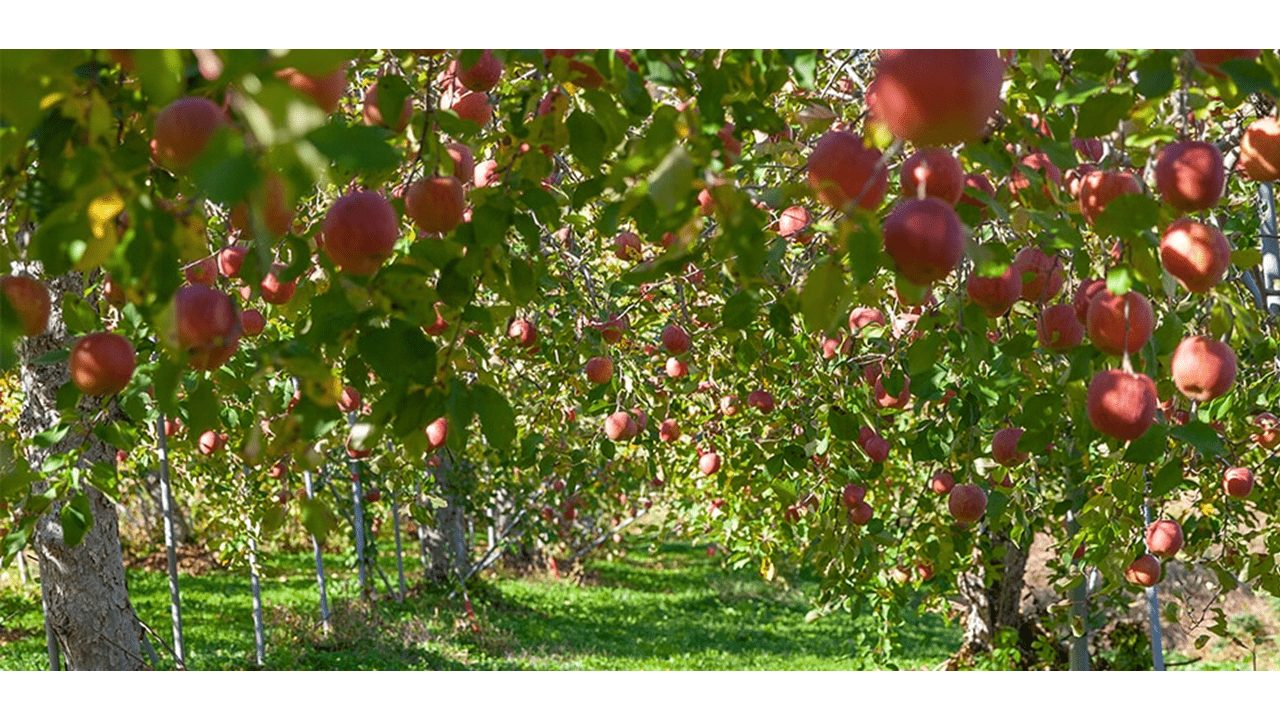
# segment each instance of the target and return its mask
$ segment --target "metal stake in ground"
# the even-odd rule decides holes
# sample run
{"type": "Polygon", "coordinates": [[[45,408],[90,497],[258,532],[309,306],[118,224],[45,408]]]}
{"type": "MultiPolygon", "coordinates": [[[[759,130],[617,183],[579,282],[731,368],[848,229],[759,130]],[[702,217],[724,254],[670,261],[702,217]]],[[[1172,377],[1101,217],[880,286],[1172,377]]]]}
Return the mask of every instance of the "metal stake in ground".
{"type": "Polygon", "coordinates": [[[1259,183],[1258,189],[1262,218],[1261,234],[1262,266],[1262,286],[1261,290],[1267,310],[1274,315],[1280,314],[1280,231],[1278,227],[1275,194],[1273,182],[1259,183]]]}
{"type": "Polygon", "coordinates": [[[176,535],[174,531],[173,512],[173,503],[169,478],[169,466],[164,412],[159,412],[156,422],[158,466],[158,479],[162,510],[170,600],[170,605],[174,654],[184,666],[186,662],[183,635],[183,630],[176,549],[176,535]]]}
{"type": "MultiPolygon", "coordinates": [[[[327,636],[331,631],[330,613],[327,596],[326,581],[323,559],[323,551],[319,540],[315,535],[311,534],[315,560],[316,574],[319,593],[319,600],[322,623],[322,632],[327,636]]],[[[308,500],[314,500],[314,495],[311,470],[304,470],[303,475],[305,492],[308,500]]]]}
{"type": "MultiPolygon", "coordinates": [[[[1151,643],[1151,650],[1154,670],[1161,671],[1165,670],[1162,642],[1162,631],[1160,620],[1159,600],[1156,584],[1145,589],[1145,593],[1148,607],[1151,643]]],[[[1152,521],[1151,507],[1148,498],[1150,491],[1150,481],[1149,477],[1146,481],[1146,492],[1144,493],[1143,508],[1144,525],[1149,526],[1152,521]]]]}
{"type": "Polygon", "coordinates": [[[246,519],[246,527],[248,531],[248,560],[249,564],[253,605],[253,613],[256,663],[258,667],[263,667],[265,663],[265,643],[260,581],[258,570],[256,543],[253,525],[246,519]]]}
{"type": "MultiPolygon", "coordinates": [[[[1072,626],[1073,635],[1069,649],[1069,669],[1073,671],[1090,671],[1090,661],[1088,649],[1088,601],[1089,591],[1087,574],[1083,567],[1079,567],[1081,574],[1080,582],[1071,591],[1070,598],[1073,619],[1072,626]]],[[[1067,529],[1073,538],[1079,527],[1073,511],[1067,511],[1067,529]]]]}
{"type": "Polygon", "coordinates": [[[403,603],[406,593],[406,584],[402,551],[402,542],[399,509],[396,490],[392,487],[390,494],[394,533],[396,562],[398,577],[398,601],[403,603]]]}
{"type": "MultiPolygon", "coordinates": [[[[349,458],[348,463],[352,481],[354,526],[358,571],[359,586],[363,597],[369,597],[366,568],[364,526],[363,499],[362,485],[359,461],[354,458],[349,458]]],[[[349,427],[355,424],[356,414],[353,412],[348,414],[349,427]]]]}

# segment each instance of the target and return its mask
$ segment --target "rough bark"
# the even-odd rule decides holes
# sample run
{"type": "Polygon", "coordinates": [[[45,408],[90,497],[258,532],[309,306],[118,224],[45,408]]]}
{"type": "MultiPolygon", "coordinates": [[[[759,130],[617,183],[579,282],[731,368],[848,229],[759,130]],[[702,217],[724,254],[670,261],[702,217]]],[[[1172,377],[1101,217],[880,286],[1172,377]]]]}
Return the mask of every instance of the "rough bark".
{"type": "Polygon", "coordinates": [[[435,511],[435,525],[424,529],[424,542],[427,549],[429,564],[428,576],[434,581],[444,581],[452,575],[459,578],[467,576],[469,557],[465,521],[465,511],[453,473],[453,462],[447,453],[441,453],[439,463],[432,471],[436,493],[442,497],[446,504],[435,511]]]}
{"type": "MultiPolygon", "coordinates": [[[[84,488],[94,518],[81,543],[69,547],[64,541],[60,517],[61,503],[55,503],[37,522],[34,546],[40,563],[42,593],[50,627],[69,670],[131,670],[143,668],[140,638],[142,631],[128,598],[115,504],[91,486],[84,488]]],[[[70,341],[60,313],[60,299],[64,293],[80,293],[83,280],[77,275],[66,275],[47,282],[54,300],[48,331],[43,335],[20,342],[21,381],[25,400],[19,425],[20,434],[27,439],[57,424],[59,417],[56,401],[57,390],[70,379],[66,364],[36,365],[32,361],[49,352],[67,347],[70,341]]],[[[67,450],[82,442],[82,464],[114,461],[114,449],[91,434],[73,432],[50,448],[28,447],[27,460],[38,470],[49,455],[67,450]]]]}
{"type": "Polygon", "coordinates": [[[1020,607],[1028,551],[1007,537],[992,537],[997,556],[984,563],[981,553],[975,548],[973,569],[959,577],[959,588],[965,610],[965,630],[959,656],[970,656],[991,652],[993,640],[1000,629],[1011,628],[1021,633],[1024,625],[1020,607]]]}

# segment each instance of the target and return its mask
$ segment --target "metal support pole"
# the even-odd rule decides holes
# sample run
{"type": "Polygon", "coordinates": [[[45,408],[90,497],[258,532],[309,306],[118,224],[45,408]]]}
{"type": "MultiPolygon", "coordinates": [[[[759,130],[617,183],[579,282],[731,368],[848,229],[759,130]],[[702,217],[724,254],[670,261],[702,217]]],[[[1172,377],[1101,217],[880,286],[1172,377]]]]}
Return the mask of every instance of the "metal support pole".
{"type": "MultiPolygon", "coordinates": [[[[351,476],[353,496],[353,510],[359,586],[363,597],[369,597],[365,552],[363,494],[359,460],[350,457],[348,464],[351,476]]],[[[349,427],[355,424],[356,413],[348,413],[349,427]]]]}
{"type": "MultiPolygon", "coordinates": [[[[1159,671],[1165,670],[1162,642],[1162,633],[1158,592],[1157,587],[1154,585],[1145,589],[1149,620],[1153,669],[1159,671]]],[[[1152,521],[1152,515],[1149,502],[1144,497],[1143,510],[1144,523],[1149,526],[1152,521]]],[[[1150,480],[1147,479],[1147,492],[1150,492],[1150,480]]]]}
{"type": "MultiPolygon", "coordinates": [[[[311,537],[315,559],[316,575],[319,593],[319,601],[323,632],[326,636],[330,634],[331,628],[330,612],[328,603],[325,573],[323,559],[323,551],[318,538],[313,533],[311,537]]],[[[308,500],[314,499],[312,476],[310,470],[303,470],[304,487],[308,500]]]]}
{"type": "Polygon", "coordinates": [[[396,492],[393,487],[390,493],[395,545],[395,552],[398,580],[398,601],[403,603],[406,593],[406,583],[402,550],[402,542],[399,507],[396,492]]]}
{"type": "Polygon", "coordinates": [[[18,551],[16,558],[16,563],[21,584],[25,585],[29,583],[31,579],[30,573],[26,562],[24,552],[18,551]]]}
{"type": "Polygon", "coordinates": [[[256,663],[258,667],[263,667],[265,663],[265,642],[260,581],[257,564],[257,556],[256,543],[253,532],[253,527],[249,526],[249,537],[248,541],[249,553],[248,559],[249,563],[253,606],[253,615],[256,663]]]}
{"type": "MultiPolygon", "coordinates": [[[[1090,663],[1088,643],[1089,634],[1088,615],[1089,582],[1084,567],[1078,567],[1082,574],[1081,581],[1071,592],[1070,599],[1073,617],[1072,630],[1073,634],[1069,650],[1069,669],[1073,671],[1090,671],[1090,663]]],[[[1079,527],[1074,511],[1067,511],[1067,527],[1073,538],[1079,527]]]]}
{"type": "MultiPolygon", "coordinates": [[[[429,578],[431,573],[431,568],[427,545],[427,534],[426,529],[422,522],[415,520],[415,522],[419,544],[420,558],[424,576],[429,578]]],[[[415,503],[421,505],[423,501],[423,494],[421,476],[418,476],[416,483],[416,494],[415,503]]]]}
{"type": "Polygon", "coordinates": [[[1261,231],[1262,269],[1262,291],[1267,310],[1273,315],[1280,314],[1280,232],[1277,221],[1275,193],[1273,182],[1259,183],[1258,190],[1262,216],[1261,231]]]}
{"type": "Polygon", "coordinates": [[[173,503],[169,478],[169,465],[164,412],[159,412],[156,422],[159,490],[161,499],[168,577],[173,643],[173,651],[180,662],[185,666],[186,660],[183,636],[183,629],[176,548],[176,538],[173,519],[173,503]]]}

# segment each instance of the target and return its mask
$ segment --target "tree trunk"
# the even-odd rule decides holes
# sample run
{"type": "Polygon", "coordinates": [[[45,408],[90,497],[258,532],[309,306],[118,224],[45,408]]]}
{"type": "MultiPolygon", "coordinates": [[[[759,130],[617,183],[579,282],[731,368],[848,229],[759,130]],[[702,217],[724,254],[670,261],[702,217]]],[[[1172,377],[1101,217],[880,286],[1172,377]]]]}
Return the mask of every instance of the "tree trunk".
{"type": "MultiPolygon", "coordinates": [[[[37,521],[34,546],[40,563],[42,593],[49,624],[69,670],[134,670],[143,668],[140,640],[141,628],[130,604],[126,584],[116,511],[112,502],[92,487],[83,488],[92,511],[92,524],[79,544],[73,547],[64,544],[60,516],[63,503],[56,503],[37,521]]],[[[21,378],[25,401],[18,429],[25,440],[57,424],[59,417],[56,401],[57,390],[70,379],[66,363],[36,365],[33,361],[46,353],[67,347],[70,341],[60,310],[62,294],[81,292],[82,280],[78,275],[65,275],[48,282],[54,305],[46,334],[20,342],[21,378]]],[[[38,470],[48,456],[83,443],[82,463],[114,462],[114,450],[92,434],[72,433],[50,448],[27,447],[27,460],[38,470]]]]}
{"type": "Polygon", "coordinates": [[[465,527],[465,511],[452,477],[453,469],[452,458],[446,453],[441,453],[439,463],[432,471],[437,493],[445,500],[445,506],[436,510],[434,527],[425,528],[424,537],[430,562],[430,578],[442,582],[452,574],[456,577],[465,577],[469,568],[469,555],[465,527]]]}
{"type": "Polygon", "coordinates": [[[975,547],[973,569],[959,577],[959,588],[965,607],[965,630],[959,656],[971,656],[991,652],[993,641],[999,629],[1010,628],[1021,633],[1023,622],[1020,606],[1028,551],[1005,536],[992,537],[993,556],[988,562],[984,562],[981,552],[975,547]]]}

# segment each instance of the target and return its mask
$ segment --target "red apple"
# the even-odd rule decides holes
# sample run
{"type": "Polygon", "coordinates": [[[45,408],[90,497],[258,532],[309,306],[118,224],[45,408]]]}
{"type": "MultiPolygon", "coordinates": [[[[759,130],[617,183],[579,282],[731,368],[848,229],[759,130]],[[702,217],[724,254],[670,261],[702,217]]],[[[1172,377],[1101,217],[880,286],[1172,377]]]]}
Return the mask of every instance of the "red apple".
{"type": "Polygon", "coordinates": [[[779,234],[783,237],[796,237],[802,234],[808,227],[811,221],[809,212],[803,206],[790,206],[783,211],[779,217],[778,222],[779,234]]]}
{"type": "Polygon", "coordinates": [[[1144,587],[1152,587],[1159,582],[1161,571],[1160,561],[1154,556],[1150,554],[1144,554],[1132,562],[1125,571],[1125,579],[1130,583],[1144,587]]]}
{"type": "Polygon", "coordinates": [[[27,276],[5,275],[0,277],[0,291],[16,316],[23,335],[33,337],[43,334],[47,328],[52,306],[52,302],[48,290],[42,282],[27,276]]]}
{"type": "Polygon", "coordinates": [[[1230,346],[1207,336],[1200,335],[1184,338],[1176,348],[1172,356],[1170,369],[1173,381],[1182,394],[1192,400],[1206,402],[1225,394],[1233,384],[1237,373],[1237,358],[1230,346]]]}
{"type": "Polygon", "coordinates": [[[1134,290],[1117,297],[1104,287],[1090,302],[1086,323],[1087,333],[1093,345],[1102,352],[1113,355],[1136,352],[1150,339],[1154,326],[1154,316],[1151,305],[1144,296],[1134,290]]]}
{"type": "Polygon", "coordinates": [[[905,200],[899,203],[884,221],[883,230],[884,248],[893,260],[899,272],[908,280],[917,285],[926,285],[946,278],[957,266],[963,254],[964,237],[961,224],[952,207],[935,197],[922,200],[905,200]]]}
{"type": "Polygon", "coordinates": [[[908,198],[935,197],[954,206],[958,202],[965,189],[965,174],[958,161],[948,150],[941,148],[925,148],[918,151],[904,161],[900,171],[903,197],[908,198]]]}
{"type": "Polygon", "coordinates": [[[609,383],[613,376],[613,363],[610,358],[602,356],[597,356],[588,360],[585,366],[585,373],[589,382],[599,385],[609,383]]]}
{"type": "Polygon", "coordinates": [[[939,471],[933,475],[930,481],[930,488],[933,493],[940,495],[946,495],[950,493],[955,486],[954,476],[950,473],[945,471],[939,471]]]}
{"type": "Polygon", "coordinates": [[[1085,175],[1081,181],[1078,198],[1080,211],[1091,226],[1110,202],[1116,198],[1127,194],[1142,194],[1142,188],[1137,178],[1130,172],[1108,172],[1096,170],[1085,175]]]}
{"type": "Polygon", "coordinates": [[[1165,269],[1178,280],[1181,285],[1192,292],[1203,293],[1209,291],[1222,280],[1230,264],[1230,248],[1223,234],[1217,228],[1183,217],[1171,224],[1162,236],[1160,243],[1160,258],[1165,269]]]}
{"type": "Polygon", "coordinates": [[[268,272],[263,278],[260,284],[260,291],[263,300],[269,304],[278,305],[287,304],[294,294],[296,290],[298,280],[296,278],[287,282],[280,281],[279,276],[287,269],[282,265],[277,263],[272,265],[268,272]]]}
{"type": "Polygon", "coordinates": [[[1267,116],[1255,121],[1247,127],[1240,143],[1239,165],[1249,179],[1259,182],[1272,182],[1280,179],[1280,121],[1273,117],[1267,116]]]}
{"type": "Polygon", "coordinates": [[[462,184],[456,177],[451,175],[422,178],[409,185],[404,194],[405,211],[418,229],[427,234],[441,234],[448,233],[462,223],[466,202],[462,184]]]}
{"type": "Polygon", "coordinates": [[[887,169],[880,164],[881,153],[873,148],[866,147],[861,137],[848,132],[833,131],[825,134],[818,141],[808,159],[808,181],[821,202],[833,209],[842,209],[851,202],[864,209],[875,209],[880,203],[887,188],[887,169]]]}
{"type": "Polygon", "coordinates": [[[1128,441],[1135,440],[1143,435],[1154,421],[1156,398],[1154,382],[1148,376],[1113,369],[1097,372],[1088,386],[1086,402],[1087,415],[1094,429],[1111,437],[1128,441]]]}
{"type": "Polygon", "coordinates": [[[390,203],[382,196],[374,192],[356,191],[338,198],[330,208],[323,221],[324,253],[344,272],[356,275],[373,275],[392,254],[399,232],[398,219],[390,203]]]}
{"type": "Polygon", "coordinates": [[[224,112],[217,104],[203,97],[184,97],[173,101],[156,115],[153,136],[150,144],[152,156],[156,163],[174,172],[185,172],[201,154],[216,131],[227,122],[224,112]]]}
{"type": "Polygon", "coordinates": [[[438,449],[446,444],[449,427],[447,417],[440,417],[426,426],[425,431],[428,441],[429,448],[433,450],[438,449]]]}
{"type": "Polygon", "coordinates": [[[240,313],[240,321],[241,327],[245,335],[250,336],[258,336],[265,328],[265,318],[257,309],[246,309],[240,313]]]}
{"type": "Polygon", "coordinates": [[[1232,467],[1225,472],[1223,478],[1223,487],[1226,495],[1236,498],[1244,498],[1251,494],[1255,481],[1254,476],[1250,469],[1243,467],[1232,467]]]}
{"type": "Polygon", "coordinates": [[[992,442],[992,457],[998,463],[1006,467],[1014,467],[1022,464],[1029,458],[1028,452],[1018,452],[1017,445],[1024,432],[1023,428],[1003,428],[994,434],[992,442]]]}
{"type": "Polygon", "coordinates": [[[966,287],[967,294],[972,301],[984,310],[986,315],[993,318],[1002,316],[1009,311],[1021,296],[1023,286],[1021,274],[1010,264],[1000,276],[988,277],[979,275],[976,271],[969,276],[966,287]]]}
{"type": "Polygon", "coordinates": [[[532,347],[537,343],[538,335],[536,327],[531,320],[523,318],[515,318],[510,323],[507,329],[507,337],[514,339],[519,346],[527,348],[532,347]]]}
{"type": "Polygon", "coordinates": [[[756,390],[749,393],[747,397],[747,405],[756,409],[763,414],[768,414],[772,412],[775,406],[774,399],[770,393],[764,390],[756,390]]]}
{"type": "Polygon", "coordinates": [[[337,402],[337,406],[340,411],[344,413],[349,413],[356,412],[360,409],[362,397],[360,392],[355,388],[351,386],[345,386],[337,402]]]}
{"type": "Polygon", "coordinates": [[[387,122],[383,115],[379,102],[379,86],[376,81],[365,93],[362,106],[362,116],[365,125],[387,127],[398,132],[404,130],[412,117],[412,96],[406,96],[404,100],[398,116],[393,122],[387,122]]]}
{"type": "Polygon", "coordinates": [[[700,453],[698,461],[698,466],[701,473],[708,476],[717,472],[721,464],[720,456],[715,451],[700,453]]]}
{"type": "Polygon", "coordinates": [[[1078,318],[1075,308],[1071,305],[1061,304],[1046,307],[1037,320],[1037,334],[1041,345],[1052,352],[1064,352],[1080,345],[1085,333],[1085,328],[1078,318]]]}
{"type": "Polygon", "coordinates": [[[950,513],[959,523],[970,524],[977,522],[984,514],[987,506],[987,494],[980,486],[967,483],[954,486],[949,494],[948,507],[950,513]]]}
{"type": "Polygon", "coordinates": [[[348,83],[347,76],[347,69],[344,65],[328,73],[315,75],[303,73],[294,68],[288,68],[278,71],[277,75],[297,91],[310,97],[314,103],[326,113],[331,114],[336,111],[341,99],[346,93],[348,83]]]}
{"type": "Polygon", "coordinates": [[[1175,521],[1167,519],[1153,521],[1147,528],[1145,535],[1145,541],[1149,552],[1158,557],[1167,559],[1176,555],[1183,545],[1183,534],[1181,526],[1175,521]]]}
{"type": "Polygon", "coordinates": [[[659,439],[664,442],[668,443],[672,443],[678,440],[681,435],[681,429],[678,421],[672,418],[668,418],[663,420],[659,427],[659,439]]]}
{"type": "Polygon", "coordinates": [[[842,493],[842,500],[847,509],[852,509],[865,501],[866,491],[864,487],[856,484],[851,483],[844,486],[842,493]]]}
{"type": "Polygon", "coordinates": [[[1049,256],[1036,247],[1027,247],[1019,251],[1012,262],[1012,267],[1019,273],[1022,280],[1021,298],[1032,302],[1047,302],[1057,296],[1064,284],[1064,264],[1061,258],[1056,255],[1049,256]]]}
{"type": "Polygon", "coordinates": [[[691,343],[689,335],[684,329],[677,325],[673,324],[669,324],[663,330],[661,334],[661,343],[668,353],[672,355],[680,355],[685,353],[690,349],[691,343]]]}
{"type": "Polygon", "coordinates": [[[1209,209],[1217,204],[1224,190],[1225,174],[1223,156],[1216,146],[1203,141],[1179,141],[1164,147],[1158,155],[1155,171],[1156,185],[1166,202],[1177,209],[1187,212],[1209,209]]]}
{"type": "Polygon", "coordinates": [[[920,146],[947,145],[979,139],[983,135],[987,120],[1000,108],[1004,63],[995,50],[937,49],[915,49],[911,50],[882,50],[873,82],[874,101],[868,101],[874,116],[885,123],[894,135],[920,146]]]}
{"type": "Polygon", "coordinates": [[[72,347],[69,358],[69,368],[71,379],[83,394],[94,396],[114,395],[124,389],[132,378],[136,364],[136,356],[133,345],[123,336],[107,332],[98,332],[81,337],[72,347]]]}
{"type": "Polygon", "coordinates": [[[476,58],[471,62],[465,65],[461,57],[452,64],[459,82],[467,89],[480,92],[487,92],[493,88],[499,83],[504,68],[502,62],[494,56],[491,50],[486,49],[476,58]]]}

